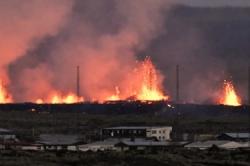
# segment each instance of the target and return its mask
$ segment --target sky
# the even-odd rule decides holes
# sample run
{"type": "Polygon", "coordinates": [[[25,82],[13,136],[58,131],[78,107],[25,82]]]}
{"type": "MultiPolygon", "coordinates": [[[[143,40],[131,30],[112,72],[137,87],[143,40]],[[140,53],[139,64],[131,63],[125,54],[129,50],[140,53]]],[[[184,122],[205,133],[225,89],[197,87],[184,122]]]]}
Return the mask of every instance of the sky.
{"type": "Polygon", "coordinates": [[[239,6],[243,7],[246,6],[250,6],[250,0],[177,0],[175,1],[179,1],[179,2],[193,6],[239,6]]]}

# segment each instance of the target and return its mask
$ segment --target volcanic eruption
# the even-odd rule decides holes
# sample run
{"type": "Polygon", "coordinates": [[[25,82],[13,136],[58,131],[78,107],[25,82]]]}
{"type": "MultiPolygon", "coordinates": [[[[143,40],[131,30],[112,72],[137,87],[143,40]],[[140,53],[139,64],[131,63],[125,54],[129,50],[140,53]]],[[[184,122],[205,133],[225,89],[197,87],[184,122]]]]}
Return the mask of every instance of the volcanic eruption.
{"type": "MultiPolygon", "coordinates": [[[[121,100],[126,101],[149,101],[170,100],[169,94],[174,94],[174,72],[172,66],[179,63],[185,69],[185,73],[181,74],[180,84],[186,84],[180,87],[182,101],[186,103],[202,103],[216,99],[214,103],[227,104],[231,105],[231,100],[234,100],[233,105],[242,103],[232,85],[226,87],[219,100],[217,96],[218,89],[214,88],[224,75],[221,71],[225,71],[223,63],[212,63],[218,60],[215,56],[210,56],[211,50],[204,50],[202,34],[196,32],[192,26],[186,31],[179,29],[183,34],[176,30],[177,25],[171,24],[173,19],[165,19],[172,16],[172,1],[164,0],[155,0],[133,1],[135,0],[100,2],[93,1],[38,0],[27,3],[16,1],[2,1],[0,18],[3,26],[0,31],[1,38],[0,53],[0,77],[4,83],[0,83],[0,103],[12,102],[61,103],[75,103],[85,101],[95,101],[100,102],[121,100]],[[79,86],[81,86],[79,94],[75,89],[75,68],[79,64],[81,68],[79,86]],[[151,55],[152,60],[148,57],[143,60],[140,56],[145,53],[151,55]],[[165,76],[167,76],[166,87],[163,86],[165,82],[165,76]],[[195,54],[201,51],[205,54],[195,54]],[[218,73],[215,78],[214,72],[218,73]],[[172,29],[177,35],[172,33],[172,29]],[[208,66],[207,62],[212,62],[208,66]],[[164,70],[159,71],[160,67],[164,70]]],[[[243,102],[245,96],[243,91],[244,83],[238,92],[242,97],[243,102]]]]}
{"type": "Polygon", "coordinates": [[[234,106],[238,106],[241,105],[241,100],[237,93],[236,92],[236,91],[232,82],[230,81],[224,80],[222,96],[219,99],[219,104],[234,106]]]}
{"type": "Polygon", "coordinates": [[[169,96],[164,95],[164,93],[162,89],[162,81],[160,72],[157,71],[150,58],[151,57],[146,57],[143,61],[139,62],[138,62],[137,66],[132,72],[128,74],[126,82],[127,82],[127,86],[121,91],[118,85],[115,88],[115,94],[111,95],[106,99],[110,101],[123,100],[134,100],[147,101],[151,101],[168,100],[169,96]]]}
{"type": "Polygon", "coordinates": [[[138,71],[140,74],[141,72],[142,78],[141,85],[137,94],[136,97],[139,100],[149,100],[154,101],[161,100],[165,100],[169,99],[169,97],[164,95],[164,94],[160,87],[162,86],[159,81],[158,75],[154,65],[149,57],[146,57],[144,61],[142,63],[138,71]]]}

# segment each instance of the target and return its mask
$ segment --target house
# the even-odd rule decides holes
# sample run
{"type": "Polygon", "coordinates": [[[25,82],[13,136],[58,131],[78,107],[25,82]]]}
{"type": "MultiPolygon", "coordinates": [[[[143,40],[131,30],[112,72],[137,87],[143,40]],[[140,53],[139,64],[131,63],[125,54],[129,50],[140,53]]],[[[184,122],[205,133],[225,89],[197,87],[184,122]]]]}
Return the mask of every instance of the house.
{"type": "Polygon", "coordinates": [[[44,150],[77,150],[77,145],[81,143],[81,142],[80,138],[76,135],[72,135],[56,134],[43,134],[39,136],[39,140],[35,143],[42,144],[44,150]]]}
{"type": "Polygon", "coordinates": [[[158,140],[159,141],[167,141],[171,140],[170,136],[171,130],[172,132],[172,127],[166,126],[150,126],[152,127],[146,126],[123,126],[119,127],[114,127],[106,128],[102,129],[101,135],[103,139],[110,138],[154,138],[158,140]]]}
{"type": "Polygon", "coordinates": [[[192,148],[199,149],[203,150],[211,148],[215,146],[222,149],[228,149],[226,150],[241,148],[245,146],[240,143],[232,141],[221,141],[215,140],[217,141],[214,141],[194,142],[186,145],[185,148],[192,149],[192,148]]]}
{"type": "Polygon", "coordinates": [[[250,141],[250,133],[223,133],[217,136],[218,141],[219,140],[223,140],[234,141],[250,141]]]}

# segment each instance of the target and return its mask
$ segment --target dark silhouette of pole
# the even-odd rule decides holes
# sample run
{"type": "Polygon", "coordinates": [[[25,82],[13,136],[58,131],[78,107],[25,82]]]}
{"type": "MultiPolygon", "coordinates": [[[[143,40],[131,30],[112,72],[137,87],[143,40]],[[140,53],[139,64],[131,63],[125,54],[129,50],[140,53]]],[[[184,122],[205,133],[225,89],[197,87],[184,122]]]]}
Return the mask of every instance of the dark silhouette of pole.
{"type": "Polygon", "coordinates": [[[180,86],[179,83],[180,80],[179,79],[180,74],[179,76],[179,65],[177,65],[176,68],[176,102],[179,103],[180,98],[179,94],[180,96],[179,91],[180,86]]]}
{"type": "MultiPolygon", "coordinates": [[[[247,103],[250,107],[250,64],[248,67],[248,103],[247,103]]],[[[250,115],[248,112],[248,119],[250,119],[250,115]]],[[[248,148],[249,146],[250,148],[250,142],[248,142],[248,148]]],[[[248,120],[249,124],[250,127],[250,120],[248,120]]],[[[250,140],[250,139],[249,137],[248,141],[250,140]]],[[[250,111],[249,109],[248,111],[250,111]]]]}
{"type": "Polygon", "coordinates": [[[76,87],[76,93],[79,98],[80,96],[80,68],[81,67],[77,66],[77,74],[76,87]]]}
{"type": "Polygon", "coordinates": [[[250,105],[250,66],[248,66],[248,105],[250,105]]]}

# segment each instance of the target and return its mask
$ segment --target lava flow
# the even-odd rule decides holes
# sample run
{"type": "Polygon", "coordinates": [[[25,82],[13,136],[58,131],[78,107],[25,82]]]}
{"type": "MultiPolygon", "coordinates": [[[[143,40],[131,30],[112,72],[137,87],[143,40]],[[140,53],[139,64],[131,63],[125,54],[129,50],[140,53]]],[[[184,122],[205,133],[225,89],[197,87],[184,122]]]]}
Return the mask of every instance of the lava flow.
{"type": "Polygon", "coordinates": [[[47,98],[49,99],[43,100],[45,99],[40,99],[36,100],[36,103],[39,104],[47,103],[58,104],[70,104],[75,103],[82,102],[84,101],[83,97],[79,97],[76,95],[72,93],[70,93],[67,95],[62,95],[59,93],[55,93],[49,97],[47,98]]]}
{"type": "Polygon", "coordinates": [[[220,97],[219,102],[221,104],[226,105],[237,106],[241,105],[241,100],[239,96],[238,96],[234,87],[232,83],[233,82],[226,81],[225,79],[224,84],[223,91],[223,95],[220,97]]]}
{"type": "Polygon", "coordinates": [[[10,94],[9,95],[6,89],[2,80],[0,78],[0,103],[11,103],[12,102],[12,98],[10,94]]]}

